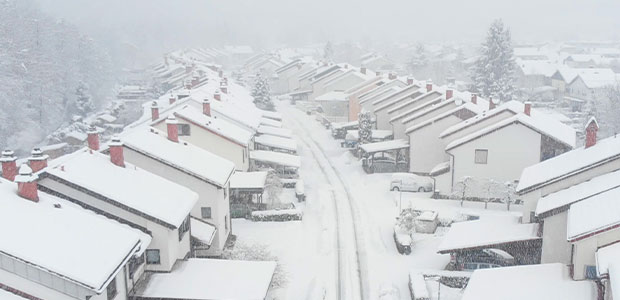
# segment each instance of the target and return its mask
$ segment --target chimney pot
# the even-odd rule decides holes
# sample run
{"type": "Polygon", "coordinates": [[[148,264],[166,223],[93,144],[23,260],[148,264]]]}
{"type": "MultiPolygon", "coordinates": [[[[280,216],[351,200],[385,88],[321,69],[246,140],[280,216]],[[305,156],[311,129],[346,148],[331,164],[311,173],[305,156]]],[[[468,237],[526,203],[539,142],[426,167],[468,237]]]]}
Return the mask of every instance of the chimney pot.
{"type": "Polygon", "coordinates": [[[471,103],[476,104],[477,104],[477,94],[475,93],[471,93],[471,103]]]}
{"type": "Polygon", "coordinates": [[[586,129],[585,127],[586,133],[585,149],[595,145],[597,142],[597,134],[599,127],[597,122],[595,118],[591,117],[587,124],[586,129]]]}
{"type": "Polygon", "coordinates": [[[5,149],[7,150],[2,151],[2,156],[0,157],[0,161],[2,164],[2,177],[8,180],[12,181],[14,180],[16,175],[17,175],[16,157],[14,156],[14,152],[11,150],[5,149]]]}
{"type": "Polygon", "coordinates": [[[393,73],[389,73],[388,78],[388,79],[393,80],[395,80],[397,76],[395,76],[397,75],[393,73]]]}
{"type": "Polygon", "coordinates": [[[159,119],[159,109],[158,105],[156,101],[153,101],[151,106],[152,120],[153,121],[159,119]]]}
{"type": "Polygon", "coordinates": [[[173,115],[170,115],[166,120],[168,138],[169,140],[174,142],[178,142],[178,123],[176,119],[173,115]]]}
{"type": "Polygon", "coordinates": [[[408,86],[413,85],[414,81],[415,80],[411,77],[408,77],[407,80],[407,84],[408,86]]]}
{"type": "Polygon", "coordinates": [[[204,99],[203,102],[203,113],[208,116],[211,116],[211,105],[209,99],[204,99]]]}
{"type": "Polygon", "coordinates": [[[30,167],[32,170],[32,172],[37,172],[47,167],[47,160],[49,156],[44,154],[43,153],[40,148],[34,148],[31,153],[31,155],[29,158],[29,163],[30,167]]]}
{"type": "Polygon", "coordinates": [[[176,102],[176,98],[174,94],[170,94],[169,100],[169,104],[172,104],[176,102]]]}
{"type": "Polygon", "coordinates": [[[221,101],[221,94],[219,90],[216,90],[214,94],[214,99],[218,101],[221,101]]]}
{"type": "Polygon", "coordinates": [[[363,74],[366,74],[367,70],[367,68],[363,66],[360,68],[360,72],[363,74]]]}
{"type": "Polygon", "coordinates": [[[38,195],[38,190],[37,181],[38,177],[28,165],[22,164],[19,169],[19,175],[15,177],[15,181],[18,185],[18,195],[23,198],[36,202],[39,200],[38,195]]]}
{"type": "Polygon", "coordinates": [[[119,137],[117,136],[113,136],[109,145],[109,146],[111,162],[116,165],[120,167],[125,167],[124,160],[123,145],[119,137]]]}
{"type": "Polygon", "coordinates": [[[218,73],[218,75],[220,78],[223,77],[223,70],[219,70],[218,73]]]}
{"type": "Polygon", "coordinates": [[[91,125],[87,133],[88,135],[87,139],[88,145],[89,148],[97,152],[100,148],[100,141],[98,132],[95,127],[91,125]]]}
{"type": "Polygon", "coordinates": [[[531,115],[531,102],[525,102],[524,105],[524,113],[529,116],[531,115]]]}
{"type": "Polygon", "coordinates": [[[227,86],[225,85],[223,86],[221,86],[220,89],[222,93],[227,94],[227,86]]]}
{"type": "Polygon", "coordinates": [[[453,90],[452,88],[448,88],[446,91],[446,96],[445,94],[446,100],[447,100],[451,99],[453,96],[453,90]]]}
{"type": "Polygon", "coordinates": [[[489,110],[493,109],[497,106],[496,105],[492,97],[489,97],[489,110]]]}
{"type": "Polygon", "coordinates": [[[432,80],[429,79],[426,83],[426,90],[427,92],[431,92],[433,88],[433,85],[432,80]]]}

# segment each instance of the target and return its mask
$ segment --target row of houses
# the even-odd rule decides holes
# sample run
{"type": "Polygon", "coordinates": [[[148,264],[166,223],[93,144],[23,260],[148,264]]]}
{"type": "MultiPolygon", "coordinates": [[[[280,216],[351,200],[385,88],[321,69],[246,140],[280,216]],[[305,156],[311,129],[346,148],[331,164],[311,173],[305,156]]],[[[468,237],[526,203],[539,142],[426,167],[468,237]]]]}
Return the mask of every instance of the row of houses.
{"type": "Polygon", "coordinates": [[[144,115],[109,141],[101,140],[100,130],[93,126],[87,133],[86,146],[72,153],[53,159],[38,149],[22,164],[11,150],[2,151],[1,208],[4,241],[0,246],[0,290],[20,299],[261,299],[266,297],[275,268],[275,262],[219,260],[232,235],[231,202],[241,192],[249,192],[259,199],[264,189],[266,168],[274,168],[278,174],[294,182],[300,163],[290,131],[282,127],[279,113],[256,110],[247,91],[224,77],[223,73],[200,65],[193,57],[185,62],[191,71],[183,70],[179,84],[158,99],[144,104],[144,115]]]}

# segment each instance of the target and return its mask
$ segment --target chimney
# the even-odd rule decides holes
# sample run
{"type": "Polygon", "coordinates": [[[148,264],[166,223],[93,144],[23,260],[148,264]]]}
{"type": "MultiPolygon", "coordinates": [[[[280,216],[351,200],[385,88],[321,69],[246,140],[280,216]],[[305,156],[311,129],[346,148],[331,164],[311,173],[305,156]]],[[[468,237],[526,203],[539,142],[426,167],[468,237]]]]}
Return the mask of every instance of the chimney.
{"type": "Polygon", "coordinates": [[[8,149],[3,151],[2,152],[2,156],[0,157],[0,161],[2,164],[2,177],[3,177],[8,180],[12,181],[14,180],[16,175],[17,175],[16,158],[13,151],[8,149]]]}
{"type": "Polygon", "coordinates": [[[100,148],[100,142],[99,135],[97,129],[93,126],[91,125],[87,133],[88,135],[87,139],[88,145],[89,148],[97,152],[100,148]]]}
{"type": "Polygon", "coordinates": [[[195,87],[199,84],[200,80],[198,76],[193,76],[191,81],[191,85],[193,89],[195,87]]]}
{"type": "Polygon", "coordinates": [[[38,176],[35,174],[33,174],[33,170],[26,164],[22,164],[19,169],[19,175],[15,176],[15,181],[18,185],[18,195],[23,198],[36,202],[38,202],[38,189],[37,182],[38,176]]]}
{"type": "Polygon", "coordinates": [[[191,80],[186,80],[184,83],[185,88],[188,90],[189,90],[193,87],[192,86],[191,80]]]}
{"type": "Polygon", "coordinates": [[[152,121],[159,119],[159,108],[157,102],[158,101],[153,101],[151,107],[152,121]]]}
{"type": "Polygon", "coordinates": [[[426,90],[427,92],[431,92],[433,88],[432,80],[430,78],[428,81],[427,79],[426,86],[426,90]]]}
{"type": "Polygon", "coordinates": [[[475,93],[471,93],[471,103],[476,104],[477,104],[477,94],[475,93]]]}
{"type": "Polygon", "coordinates": [[[220,89],[222,93],[227,94],[227,85],[224,85],[220,87],[220,89]]]}
{"type": "Polygon", "coordinates": [[[496,106],[496,105],[492,97],[489,97],[489,110],[491,110],[495,108],[496,106]]]}
{"type": "Polygon", "coordinates": [[[361,68],[360,66],[360,71],[362,74],[366,74],[367,70],[367,68],[363,66],[361,68]]]}
{"type": "Polygon", "coordinates": [[[124,161],[123,146],[123,145],[118,136],[113,136],[109,145],[109,147],[111,162],[116,165],[120,167],[125,167],[124,161]]]}
{"type": "Polygon", "coordinates": [[[221,101],[221,94],[219,90],[216,90],[214,94],[214,99],[218,101],[221,101]]]}
{"type": "Polygon", "coordinates": [[[413,77],[408,77],[407,80],[407,84],[408,86],[413,85],[414,81],[413,77]]]}
{"type": "Polygon", "coordinates": [[[220,78],[223,77],[223,70],[219,70],[218,73],[218,75],[220,78]]]}
{"type": "Polygon", "coordinates": [[[29,157],[29,164],[32,171],[33,172],[37,172],[47,167],[47,160],[49,156],[48,155],[44,155],[40,148],[34,148],[31,153],[31,157],[29,157]]]}
{"type": "Polygon", "coordinates": [[[175,103],[177,99],[176,98],[174,94],[170,94],[169,100],[169,104],[171,104],[175,103]]]}
{"type": "Polygon", "coordinates": [[[211,116],[211,107],[209,99],[207,99],[205,98],[202,103],[203,105],[203,113],[208,116],[211,116]]]}
{"type": "Polygon", "coordinates": [[[381,74],[381,72],[380,71],[376,71],[376,76],[380,76],[381,74]]]}
{"type": "Polygon", "coordinates": [[[395,76],[397,75],[393,73],[389,73],[388,78],[388,79],[393,80],[395,80],[397,76],[395,76]]]}
{"type": "Polygon", "coordinates": [[[166,120],[168,138],[169,140],[174,142],[178,142],[178,123],[176,119],[173,115],[170,115],[166,120]]]}
{"type": "Polygon", "coordinates": [[[445,96],[446,100],[448,100],[452,98],[453,96],[453,90],[452,88],[448,88],[447,90],[446,88],[446,92],[445,96]]]}
{"type": "Polygon", "coordinates": [[[531,101],[530,103],[529,101],[524,103],[524,113],[529,116],[531,115],[531,101]]]}
{"type": "Polygon", "coordinates": [[[588,122],[586,128],[585,127],[586,135],[585,148],[588,148],[595,145],[597,141],[597,134],[599,127],[597,122],[595,118],[591,117],[588,122]]]}

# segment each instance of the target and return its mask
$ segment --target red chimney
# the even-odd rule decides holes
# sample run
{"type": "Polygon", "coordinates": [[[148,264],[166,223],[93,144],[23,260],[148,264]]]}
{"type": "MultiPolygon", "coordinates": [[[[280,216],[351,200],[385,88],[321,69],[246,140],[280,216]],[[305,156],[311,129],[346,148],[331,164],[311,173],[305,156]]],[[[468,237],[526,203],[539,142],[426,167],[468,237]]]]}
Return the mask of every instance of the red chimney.
{"type": "Polygon", "coordinates": [[[413,85],[414,81],[415,80],[411,77],[408,77],[407,80],[407,84],[408,86],[413,85]]]}
{"type": "Polygon", "coordinates": [[[23,198],[36,202],[39,200],[38,195],[38,190],[37,181],[38,177],[28,165],[22,164],[19,169],[19,175],[15,177],[15,181],[18,185],[18,195],[23,198]]]}
{"type": "Polygon", "coordinates": [[[221,94],[219,90],[216,90],[214,94],[214,99],[218,101],[221,101],[221,94]]]}
{"type": "Polygon", "coordinates": [[[367,68],[363,66],[361,68],[360,66],[360,71],[362,74],[366,74],[367,70],[367,68]]]}
{"type": "Polygon", "coordinates": [[[211,116],[211,107],[209,99],[204,99],[202,103],[203,105],[203,113],[208,116],[211,116]]]}
{"type": "Polygon", "coordinates": [[[153,101],[151,106],[152,120],[153,121],[159,119],[159,108],[157,102],[158,101],[153,101]]]}
{"type": "Polygon", "coordinates": [[[595,145],[597,141],[597,134],[599,127],[597,122],[595,118],[591,117],[589,120],[585,129],[586,131],[586,135],[585,148],[588,148],[595,145]]]}
{"type": "Polygon", "coordinates": [[[200,80],[198,76],[193,76],[191,81],[191,85],[193,89],[195,87],[199,84],[200,80]]]}
{"type": "Polygon", "coordinates": [[[14,180],[16,175],[17,175],[16,158],[13,151],[8,149],[3,151],[2,152],[2,156],[0,157],[0,161],[2,164],[2,177],[3,177],[8,180],[12,181],[14,180]]]}
{"type": "Polygon", "coordinates": [[[124,160],[123,145],[118,136],[113,136],[109,145],[109,146],[111,162],[116,165],[120,167],[125,167],[124,160]]]}
{"type": "Polygon", "coordinates": [[[178,142],[178,123],[175,117],[171,115],[166,119],[166,121],[168,138],[169,140],[174,142],[178,142]]]}
{"type": "Polygon", "coordinates": [[[100,148],[100,141],[98,132],[95,127],[91,125],[87,133],[88,135],[87,139],[88,145],[89,148],[93,150],[98,151],[100,148]]]}
{"type": "Polygon", "coordinates": [[[446,96],[446,100],[448,100],[452,98],[453,96],[453,90],[452,88],[448,88],[446,91],[445,98],[446,96]]]}
{"type": "Polygon", "coordinates": [[[171,104],[175,103],[176,99],[177,98],[173,95],[175,94],[170,94],[169,100],[169,104],[171,104]]]}
{"type": "Polygon", "coordinates": [[[524,105],[524,113],[529,116],[531,115],[531,102],[525,102],[524,105]]]}
{"type": "Polygon", "coordinates": [[[477,104],[477,94],[475,93],[471,93],[471,103],[476,104],[477,104]]]}
{"type": "Polygon", "coordinates": [[[496,106],[494,101],[491,96],[490,98],[489,96],[489,110],[494,109],[496,106]]]}
{"type": "Polygon", "coordinates": [[[429,79],[426,84],[426,90],[427,92],[431,92],[433,88],[432,80],[429,79]]]}
{"type": "Polygon", "coordinates": [[[222,93],[227,94],[227,86],[225,85],[223,86],[221,86],[220,89],[222,93]]]}
{"type": "Polygon", "coordinates": [[[34,148],[31,153],[31,157],[29,157],[29,163],[30,167],[32,170],[32,172],[37,172],[47,167],[47,160],[49,156],[48,155],[44,155],[40,148],[34,148]]]}

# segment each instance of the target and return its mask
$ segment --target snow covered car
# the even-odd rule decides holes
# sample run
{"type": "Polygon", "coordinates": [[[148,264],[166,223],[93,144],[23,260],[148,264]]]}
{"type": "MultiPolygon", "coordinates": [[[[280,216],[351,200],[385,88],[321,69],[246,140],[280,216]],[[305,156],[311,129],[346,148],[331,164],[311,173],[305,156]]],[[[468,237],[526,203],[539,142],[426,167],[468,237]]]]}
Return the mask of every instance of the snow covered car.
{"type": "Polygon", "coordinates": [[[395,225],[394,228],[394,234],[393,234],[396,247],[399,253],[407,255],[411,253],[411,251],[413,244],[413,240],[410,234],[404,231],[397,225],[395,225]]]}
{"type": "Polygon", "coordinates": [[[417,192],[433,192],[433,182],[431,178],[408,173],[394,173],[392,177],[390,184],[390,191],[417,192]]]}
{"type": "Polygon", "coordinates": [[[461,255],[461,258],[456,265],[456,269],[462,271],[473,271],[479,269],[495,268],[515,265],[515,260],[513,256],[503,250],[490,248],[471,252],[461,255]]]}

